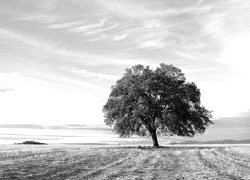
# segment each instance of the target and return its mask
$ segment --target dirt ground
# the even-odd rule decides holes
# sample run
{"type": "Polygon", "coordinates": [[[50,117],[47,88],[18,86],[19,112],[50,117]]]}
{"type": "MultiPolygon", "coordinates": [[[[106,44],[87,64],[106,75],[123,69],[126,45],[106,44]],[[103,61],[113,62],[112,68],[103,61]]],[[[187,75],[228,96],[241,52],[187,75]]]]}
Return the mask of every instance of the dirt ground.
{"type": "Polygon", "coordinates": [[[52,180],[61,179],[109,179],[162,179],[166,180],[179,179],[233,179],[237,180],[244,179],[250,179],[250,146],[234,147],[164,147],[156,149],[154,148],[120,147],[98,146],[64,145],[59,146],[51,145],[40,146],[14,145],[9,145],[5,146],[0,146],[0,179],[54,179],[52,180]]]}

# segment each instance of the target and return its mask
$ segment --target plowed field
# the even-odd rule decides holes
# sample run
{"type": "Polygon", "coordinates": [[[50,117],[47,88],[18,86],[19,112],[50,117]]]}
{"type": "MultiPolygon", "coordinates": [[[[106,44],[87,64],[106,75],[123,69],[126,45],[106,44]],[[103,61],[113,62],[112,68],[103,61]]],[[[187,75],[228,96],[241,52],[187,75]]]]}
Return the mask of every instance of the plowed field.
{"type": "Polygon", "coordinates": [[[62,146],[34,146],[15,145],[11,146],[4,146],[0,147],[0,179],[74,179],[165,179],[228,179],[250,179],[250,146],[234,147],[169,147],[155,148],[117,147],[68,145],[62,146]]]}

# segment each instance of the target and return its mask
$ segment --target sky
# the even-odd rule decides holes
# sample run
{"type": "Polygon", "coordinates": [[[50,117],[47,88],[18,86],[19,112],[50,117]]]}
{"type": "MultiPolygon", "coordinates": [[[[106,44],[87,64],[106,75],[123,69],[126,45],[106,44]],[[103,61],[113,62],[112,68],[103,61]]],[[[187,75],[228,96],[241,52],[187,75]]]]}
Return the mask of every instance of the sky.
{"type": "Polygon", "coordinates": [[[188,81],[194,81],[201,91],[201,102],[208,109],[213,111],[214,119],[228,118],[230,120],[236,118],[250,119],[250,86],[249,81],[250,73],[249,69],[250,50],[250,1],[238,0],[111,0],[49,0],[0,0],[0,124],[103,124],[102,108],[106,101],[110,92],[110,88],[123,74],[125,69],[137,64],[149,65],[154,68],[161,63],[172,64],[180,68],[185,74],[188,81]]]}

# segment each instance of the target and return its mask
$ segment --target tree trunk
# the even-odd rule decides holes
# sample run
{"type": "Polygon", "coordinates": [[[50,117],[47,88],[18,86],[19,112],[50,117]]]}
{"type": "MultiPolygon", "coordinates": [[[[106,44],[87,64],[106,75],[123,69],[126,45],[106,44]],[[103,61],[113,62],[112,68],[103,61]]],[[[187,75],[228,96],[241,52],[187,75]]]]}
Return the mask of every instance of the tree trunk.
{"type": "Polygon", "coordinates": [[[151,130],[150,133],[153,143],[154,148],[155,147],[159,147],[158,141],[157,138],[156,130],[151,130]]]}

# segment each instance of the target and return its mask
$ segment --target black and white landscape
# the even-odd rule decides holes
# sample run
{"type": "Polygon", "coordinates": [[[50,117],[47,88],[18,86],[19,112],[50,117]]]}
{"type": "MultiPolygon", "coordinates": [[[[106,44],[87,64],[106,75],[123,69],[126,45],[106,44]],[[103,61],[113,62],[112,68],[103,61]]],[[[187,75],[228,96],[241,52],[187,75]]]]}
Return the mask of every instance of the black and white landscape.
{"type": "Polygon", "coordinates": [[[250,2],[242,0],[93,0],[38,0],[0,0],[0,179],[250,179],[250,87],[249,83],[250,73],[249,68],[250,50],[250,2]]]}

